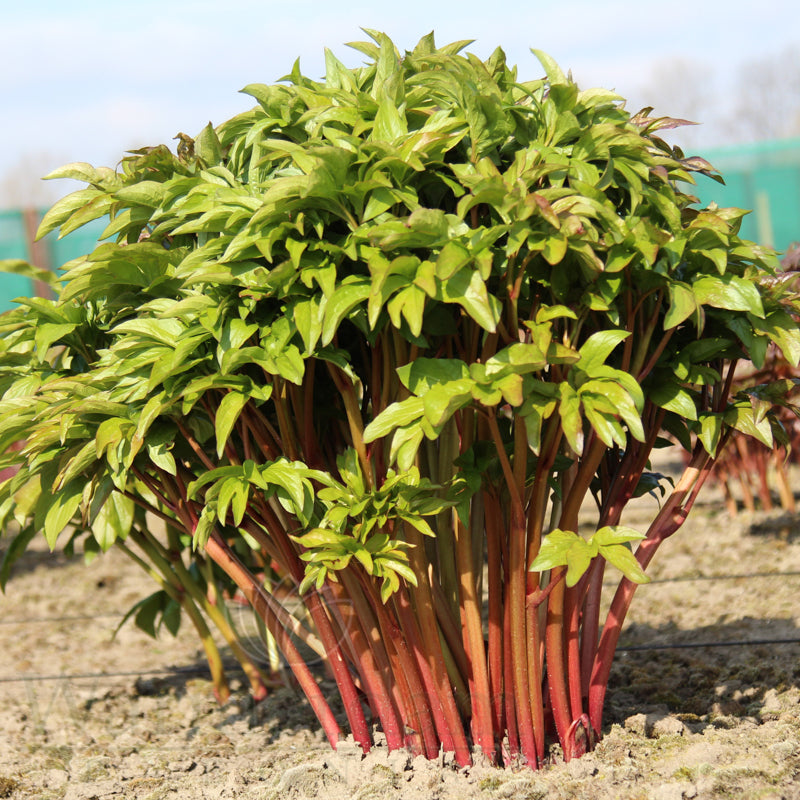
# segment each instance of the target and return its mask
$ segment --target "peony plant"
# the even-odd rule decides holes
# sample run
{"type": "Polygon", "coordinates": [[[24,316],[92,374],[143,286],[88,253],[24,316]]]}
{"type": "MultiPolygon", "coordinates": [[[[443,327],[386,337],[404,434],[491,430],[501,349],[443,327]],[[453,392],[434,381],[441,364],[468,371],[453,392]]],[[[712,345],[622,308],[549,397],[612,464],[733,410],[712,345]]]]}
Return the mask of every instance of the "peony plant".
{"type": "Polygon", "coordinates": [[[180,141],[175,154],[163,145],[128,153],[116,170],[72,163],[50,175],[86,183],[47,212],[39,233],[67,232],[102,216],[109,222],[95,251],[62,266],[55,300],[27,299],[0,319],[0,464],[16,472],[0,485],[0,520],[19,525],[7,549],[3,575],[38,530],[54,548],[62,535],[94,552],[122,546],[153,574],[163,591],[141,612],[152,625],[188,610],[204,638],[211,618],[250,671],[256,692],[269,683],[226,621],[224,597],[246,598],[316,713],[332,747],[345,733],[310,663],[321,657],[339,689],[349,730],[366,753],[380,729],[388,746],[435,758],[442,749],[466,766],[477,751],[492,762],[540,767],[557,741],[567,760],[592,749],[602,732],[602,711],[615,648],[631,599],[659,545],[680,528],[732,430],[771,444],[781,431],[769,409],[785,402],[785,385],[731,391],[737,361],[761,363],[772,344],[795,366],[800,356],[795,297],[777,280],[775,254],[738,237],[741,209],[698,208],[688,189],[696,172],[714,175],[711,164],[666,145],[658,133],[681,122],[627,111],[619,95],[600,89],[581,90],[548,55],[535,50],[543,76],[523,82],[498,48],[485,62],[464,51],[468,41],[437,48],[431,34],[403,55],[385,35],[368,30],[370,41],[354,43],[367,63],[351,70],[328,51],[325,80],[313,81],[295,67],[279,84],[247,86],[254,108],[180,141]],[[651,470],[651,454],[671,441],[687,451],[686,468],[673,484],[651,470]],[[624,524],[628,501],[649,491],[663,498],[645,531],[624,524]],[[600,600],[610,575],[619,581],[604,619],[600,600]]]}

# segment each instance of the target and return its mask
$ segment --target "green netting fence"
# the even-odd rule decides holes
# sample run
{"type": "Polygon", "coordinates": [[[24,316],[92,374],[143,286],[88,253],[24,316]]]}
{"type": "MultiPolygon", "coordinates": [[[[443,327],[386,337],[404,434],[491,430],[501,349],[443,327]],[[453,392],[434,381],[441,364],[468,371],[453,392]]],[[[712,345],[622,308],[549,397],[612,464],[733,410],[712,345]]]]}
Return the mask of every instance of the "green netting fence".
{"type": "MultiPolygon", "coordinates": [[[[0,259],[23,259],[45,268],[56,268],[75,258],[90,252],[95,248],[98,239],[108,222],[98,219],[60,239],[55,232],[48,235],[40,243],[33,244],[33,236],[44,211],[26,210],[0,210],[0,259]]],[[[0,313],[12,309],[14,298],[37,294],[40,287],[34,286],[29,279],[22,276],[0,272],[0,313]]]]}
{"type": "Polygon", "coordinates": [[[703,206],[713,201],[720,206],[745,208],[753,211],[743,219],[742,233],[744,237],[785,252],[792,243],[800,242],[800,138],[764,142],[706,151],[701,154],[724,176],[725,187],[700,175],[695,193],[703,206]]]}

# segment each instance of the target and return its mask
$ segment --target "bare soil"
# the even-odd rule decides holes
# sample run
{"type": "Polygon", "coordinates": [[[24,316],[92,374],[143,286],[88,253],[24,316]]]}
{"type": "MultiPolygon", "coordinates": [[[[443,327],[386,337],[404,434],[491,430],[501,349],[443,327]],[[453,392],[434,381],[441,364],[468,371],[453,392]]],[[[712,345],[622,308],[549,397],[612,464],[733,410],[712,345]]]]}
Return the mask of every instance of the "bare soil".
{"type": "Polygon", "coordinates": [[[348,741],[332,752],[301,695],[291,688],[279,689],[256,706],[234,675],[232,699],[222,707],[215,702],[196,638],[187,624],[175,639],[165,632],[156,642],[128,623],[112,636],[123,614],[156,586],[120,553],[113,551],[88,565],[48,553],[40,542],[18,563],[0,608],[0,798],[180,800],[220,798],[259,800],[432,798],[632,800],[669,800],[717,798],[800,799],[800,516],[774,512],[730,518],[713,490],[704,506],[695,508],[684,528],[665,544],[651,568],[652,583],[638,589],[614,669],[603,738],[594,753],[563,764],[554,750],[552,765],[540,771],[496,769],[482,764],[460,771],[445,758],[432,763],[378,746],[366,758],[348,741]]]}

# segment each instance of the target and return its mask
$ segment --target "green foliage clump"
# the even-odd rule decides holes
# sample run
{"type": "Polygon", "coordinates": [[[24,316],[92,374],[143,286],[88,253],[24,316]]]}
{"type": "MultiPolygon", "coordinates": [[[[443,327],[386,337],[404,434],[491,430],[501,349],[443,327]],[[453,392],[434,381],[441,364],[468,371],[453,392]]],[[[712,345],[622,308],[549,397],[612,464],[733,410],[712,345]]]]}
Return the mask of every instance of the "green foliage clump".
{"type": "MultiPolygon", "coordinates": [[[[51,175],[87,183],[48,211],[39,234],[108,217],[100,246],[63,267],[55,300],[29,299],[0,319],[0,465],[20,470],[0,485],[0,517],[20,523],[1,577],[37,530],[54,546],[65,529],[92,551],[120,545],[156,576],[163,588],[144,616],[173,624],[176,602],[206,638],[209,617],[237,647],[236,631],[208,594],[239,591],[247,598],[304,689],[333,745],[340,728],[292,637],[299,634],[329,661],[357,742],[370,748],[369,716],[381,725],[390,748],[407,747],[433,758],[442,747],[467,764],[474,743],[491,759],[543,764],[549,738],[557,737],[568,759],[591,748],[599,735],[606,681],[624,613],[658,544],[681,525],[731,429],[771,443],[776,432],[768,405],[730,392],[736,360],[763,361],[771,343],[796,364],[800,339],[770,252],[738,238],[741,209],[695,208],[685,186],[712,166],[669,147],[657,134],[675,121],[627,112],[619,96],[600,89],[581,90],[538,50],[544,77],[521,82],[498,48],[486,62],[462,51],[468,42],[437,48],[429,35],[403,56],[383,34],[369,32],[373,41],[356,43],[368,65],[349,70],[329,52],[324,82],[303,77],[298,66],[279,84],[245,87],[257,106],[192,139],[183,135],[176,155],[163,145],[130,153],[117,171],[75,163],[51,175]],[[649,456],[668,433],[690,453],[686,470],[671,489],[649,470],[649,456]],[[666,496],[648,531],[639,534],[621,523],[627,501],[648,491],[666,496]],[[601,636],[600,599],[606,560],[623,573],[601,636]],[[288,581],[297,587],[307,613],[292,619],[275,587],[288,581]],[[154,517],[166,521],[166,540],[151,531],[154,517]]],[[[256,688],[264,679],[240,647],[256,688]]]]}

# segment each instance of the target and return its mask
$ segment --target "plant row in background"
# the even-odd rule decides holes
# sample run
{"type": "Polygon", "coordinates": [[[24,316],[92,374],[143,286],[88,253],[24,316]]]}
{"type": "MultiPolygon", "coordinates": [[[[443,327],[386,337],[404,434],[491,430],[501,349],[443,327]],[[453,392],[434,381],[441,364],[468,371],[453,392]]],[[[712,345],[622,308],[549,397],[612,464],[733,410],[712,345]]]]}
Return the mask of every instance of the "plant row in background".
{"type": "Polygon", "coordinates": [[[348,728],[366,752],[378,725],[389,745],[434,757],[443,749],[467,765],[475,747],[493,762],[543,764],[553,741],[568,759],[591,749],[599,737],[609,670],[625,613],[656,549],[682,525],[719,452],[734,429],[770,445],[783,431],[770,409],[786,400],[791,380],[733,392],[736,362],[750,358],[759,369],[773,345],[794,365],[800,355],[792,295],[775,276],[775,255],[739,238],[740,209],[696,209],[681,186],[711,166],[667,146],[657,134],[677,121],[629,113],[613,92],[580,89],[538,50],[545,78],[521,82],[499,49],[484,63],[458,43],[438,49],[429,35],[403,57],[384,35],[370,32],[371,41],[356,44],[368,64],[350,70],[328,52],[326,80],[313,82],[295,67],[281,84],[247,86],[256,107],[179,144],[177,155],[162,146],[130,153],[117,171],[75,163],[53,174],[87,183],[48,212],[40,230],[68,232],[95,218],[109,218],[103,241],[91,254],[64,265],[55,300],[31,299],[0,319],[0,466],[19,469],[0,486],[0,516],[21,526],[7,550],[5,573],[38,530],[54,548],[64,530],[91,550],[122,547],[161,583],[161,593],[139,612],[173,626],[178,607],[189,614],[218,664],[207,624],[218,626],[259,692],[269,683],[240,643],[220,600],[237,592],[249,601],[335,746],[344,732],[308,663],[320,654],[339,689],[348,728]],[[674,486],[650,470],[650,456],[669,437],[690,454],[674,486]],[[635,531],[623,523],[627,502],[649,491],[661,498],[648,530],[635,531]],[[600,619],[603,583],[622,572],[607,617],[600,619]]]}
{"type": "MultiPolygon", "coordinates": [[[[795,513],[796,501],[789,477],[789,465],[797,462],[800,451],[800,420],[791,407],[775,409],[785,434],[784,443],[771,447],[750,437],[734,432],[729,446],[719,455],[712,477],[722,486],[728,511],[735,516],[741,504],[747,512],[753,512],[759,507],[766,511],[774,510],[776,503],[784,512],[795,513]]],[[[772,347],[759,369],[748,363],[742,364],[735,380],[734,388],[738,390],[761,384],[787,380],[796,381],[800,376],[797,367],[778,350],[772,347]]],[[[800,249],[795,244],[781,261],[782,269],[778,279],[793,282],[793,291],[797,292],[797,273],[800,266],[800,249]]]]}

